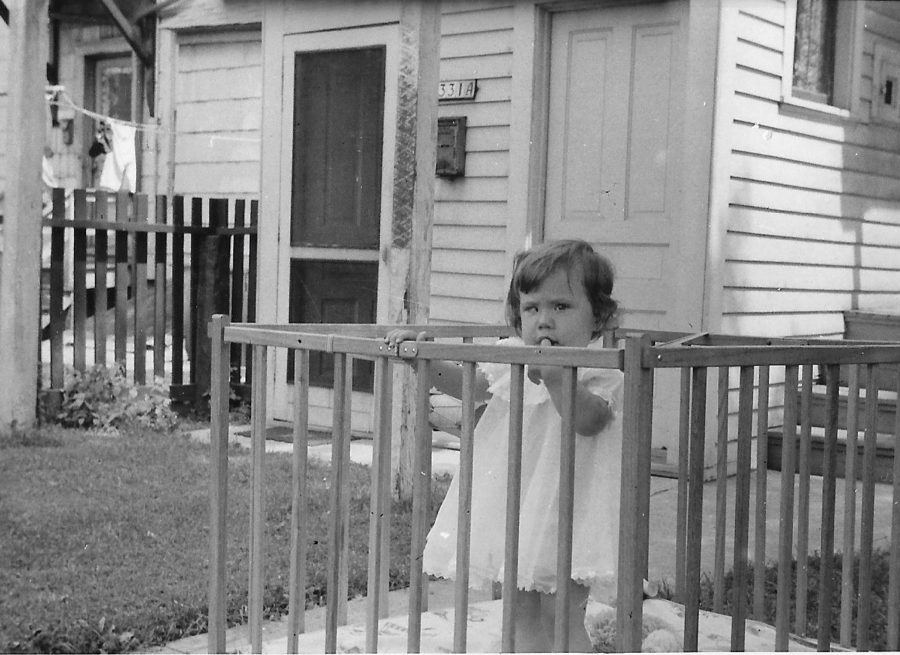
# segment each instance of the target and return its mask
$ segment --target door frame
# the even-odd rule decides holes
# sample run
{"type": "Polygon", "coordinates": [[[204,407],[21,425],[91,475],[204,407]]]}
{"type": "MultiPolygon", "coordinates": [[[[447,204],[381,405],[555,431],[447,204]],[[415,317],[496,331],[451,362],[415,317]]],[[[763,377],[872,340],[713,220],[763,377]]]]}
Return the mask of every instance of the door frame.
{"type": "MultiPolygon", "coordinates": [[[[288,322],[290,263],[292,258],[340,261],[373,262],[378,264],[378,289],[375,320],[380,320],[387,314],[388,300],[382,291],[388,287],[389,270],[380,254],[385,243],[389,243],[393,205],[393,186],[397,99],[397,70],[399,54],[399,24],[386,24],[288,34],[284,35],[281,49],[282,69],[280,172],[281,185],[277,201],[278,217],[277,279],[281,282],[275,286],[275,320],[280,323],[288,322]],[[385,58],[380,229],[380,248],[374,249],[296,247],[290,245],[293,150],[293,124],[296,54],[304,52],[366,48],[385,47],[385,58]]],[[[274,391],[272,395],[272,415],[277,418],[291,418],[291,386],[286,383],[287,353],[280,349],[274,360],[274,391]]],[[[314,425],[329,426],[331,421],[331,390],[312,388],[310,392],[310,422],[314,425]]],[[[366,431],[370,426],[373,407],[371,394],[354,391],[352,400],[353,430],[366,431]]]]}

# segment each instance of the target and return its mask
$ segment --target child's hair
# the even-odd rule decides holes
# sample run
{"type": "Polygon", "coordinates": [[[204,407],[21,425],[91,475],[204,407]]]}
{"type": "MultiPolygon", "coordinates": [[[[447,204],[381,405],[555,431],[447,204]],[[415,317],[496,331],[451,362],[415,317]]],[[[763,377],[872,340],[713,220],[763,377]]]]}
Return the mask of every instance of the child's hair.
{"type": "Polygon", "coordinates": [[[614,271],[610,261],[595,251],[590,244],[581,240],[557,240],[543,243],[516,255],[506,303],[506,313],[507,323],[521,334],[520,294],[531,292],[553,273],[558,270],[565,270],[571,279],[572,270],[580,270],[585,290],[590,302],[596,322],[593,338],[599,337],[603,328],[611,326],[611,319],[615,316],[618,304],[611,296],[614,282],[614,271]]]}

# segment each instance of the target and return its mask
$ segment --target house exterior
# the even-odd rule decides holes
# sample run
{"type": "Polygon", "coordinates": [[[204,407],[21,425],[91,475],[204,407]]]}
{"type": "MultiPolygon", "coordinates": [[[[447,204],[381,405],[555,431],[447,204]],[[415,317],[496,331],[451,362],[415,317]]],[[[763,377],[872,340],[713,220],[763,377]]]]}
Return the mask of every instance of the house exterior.
{"type": "MultiPolygon", "coordinates": [[[[499,322],[512,258],[528,242],[571,236],[589,239],[611,258],[617,270],[616,291],[625,327],[780,336],[841,335],[843,310],[900,308],[900,100],[900,2],[799,0],[720,0],[621,1],[445,0],[441,6],[438,116],[465,119],[464,175],[436,177],[428,316],[435,322],[499,322]]],[[[260,193],[260,278],[259,321],[391,321],[385,248],[389,245],[402,36],[400,0],[306,1],[186,0],[160,12],[156,54],[156,112],[142,144],[143,189],[165,193],[260,193]]],[[[97,26],[75,25],[60,30],[61,83],[87,107],[89,85],[104,75],[103,59],[128,53],[123,39],[97,26]]],[[[675,375],[661,375],[657,390],[660,461],[678,462],[673,403],[679,386],[675,375]]],[[[84,152],[91,126],[82,120],[68,149],[53,143],[64,163],[62,178],[83,185],[88,178],[84,152]]],[[[277,360],[270,379],[274,416],[290,417],[287,361],[277,360]]],[[[370,410],[363,392],[354,407],[363,430],[370,410]]],[[[772,420],[778,422],[778,381],[773,379],[772,420]]]]}

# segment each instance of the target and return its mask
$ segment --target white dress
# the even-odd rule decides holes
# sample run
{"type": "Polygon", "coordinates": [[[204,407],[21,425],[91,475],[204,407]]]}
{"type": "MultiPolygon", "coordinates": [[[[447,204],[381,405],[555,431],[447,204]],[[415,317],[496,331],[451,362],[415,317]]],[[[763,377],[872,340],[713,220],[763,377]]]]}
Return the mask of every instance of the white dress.
{"type": "MultiPolygon", "coordinates": [[[[576,435],[575,482],[572,579],[589,587],[596,600],[614,599],[617,568],[622,425],[623,375],[619,370],[580,368],[577,377],[589,391],[606,399],[614,417],[598,435],[589,437],[576,435]]],[[[556,564],[561,420],[544,385],[533,384],[525,375],[524,397],[518,581],[518,588],[553,593],[556,589],[556,564]]],[[[503,579],[509,422],[510,365],[488,363],[478,365],[489,381],[491,398],[475,430],[471,520],[470,587],[477,588],[503,579]]],[[[424,572],[441,577],[455,579],[458,502],[458,477],[453,480],[427,539],[424,555],[424,572]]],[[[522,346],[518,338],[499,342],[522,346]]]]}

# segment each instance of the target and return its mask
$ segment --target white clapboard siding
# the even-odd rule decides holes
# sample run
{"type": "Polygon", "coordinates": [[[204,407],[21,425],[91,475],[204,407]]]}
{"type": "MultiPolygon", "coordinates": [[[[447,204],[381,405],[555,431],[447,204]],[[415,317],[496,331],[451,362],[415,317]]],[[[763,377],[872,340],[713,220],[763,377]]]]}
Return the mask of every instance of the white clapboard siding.
{"type": "Polygon", "coordinates": [[[513,5],[508,2],[445,2],[442,7],[440,80],[475,78],[478,85],[475,101],[444,102],[439,105],[439,116],[465,116],[467,120],[466,151],[466,177],[453,180],[437,180],[435,192],[435,221],[433,243],[430,318],[437,322],[458,322],[462,320],[481,322],[502,322],[505,291],[505,236],[506,232],[509,170],[508,153],[510,135],[513,5]]]}
{"type": "MultiPolygon", "coordinates": [[[[783,66],[785,4],[778,0],[744,3],[719,38],[733,39],[734,68],[728,80],[734,89],[730,118],[726,234],[723,242],[722,315],[721,331],[752,335],[840,335],[843,330],[842,310],[900,305],[900,130],[897,126],[854,120],[839,120],[812,112],[795,111],[781,105],[783,66]]],[[[894,42],[900,34],[900,3],[867,3],[859,86],[862,117],[871,108],[874,42],[894,42]]]]}
{"type": "Polygon", "coordinates": [[[226,28],[198,35],[186,34],[178,38],[174,106],[174,120],[176,131],[173,156],[175,192],[224,195],[259,193],[259,178],[262,81],[260,29],[254,27],[241,29],[226,28]]]}

